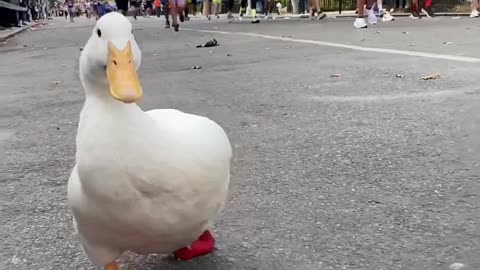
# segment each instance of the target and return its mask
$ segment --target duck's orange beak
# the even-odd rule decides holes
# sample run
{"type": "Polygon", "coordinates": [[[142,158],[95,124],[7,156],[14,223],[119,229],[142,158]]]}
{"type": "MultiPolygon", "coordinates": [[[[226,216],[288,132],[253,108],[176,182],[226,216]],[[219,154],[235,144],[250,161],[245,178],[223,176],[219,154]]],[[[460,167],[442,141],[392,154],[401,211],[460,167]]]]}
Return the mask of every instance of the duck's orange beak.
{"type": "Polygon", "coordinates": [[[108,42],[108,51],[107,66],[106,70],[108,82],[109,82],[110,94],[116,99],[125,103],[133,103],[139,100],[142,96],[142,90],[133,59],[131,44],[129,41],[123,50],[119,50],[112,42],[108,42]]]}

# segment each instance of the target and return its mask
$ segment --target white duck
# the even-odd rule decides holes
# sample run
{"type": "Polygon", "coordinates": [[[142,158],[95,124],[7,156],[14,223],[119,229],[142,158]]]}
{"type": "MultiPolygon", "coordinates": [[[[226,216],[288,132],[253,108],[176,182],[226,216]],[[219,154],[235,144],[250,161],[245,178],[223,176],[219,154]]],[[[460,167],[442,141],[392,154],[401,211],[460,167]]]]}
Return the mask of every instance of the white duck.
{"type": "Polygon", "coordinates": [[[132,26],[128,19],[119,13],[110,13],[99,19],[80,57],[80,78],[86,93],[86,100],[81,113],[76,142],[76,163],[68,183],[68,197],[74,217],[74,224],[84,251],[92,262],[109,270],[118,270],[115,260],[126,250],[141,254],[174,252],[178,259],[189,259],[211,252],[214,247],[214,240],[209,231],[216,216],[220,213],[227,196],[230,174],[231,146],[225,133],[221,127],[207,118],[174,110],[155,110],[144,112],[134,103],[143,96],[137,73],[141,60],[141,53],[132,33],[132,26]]]}

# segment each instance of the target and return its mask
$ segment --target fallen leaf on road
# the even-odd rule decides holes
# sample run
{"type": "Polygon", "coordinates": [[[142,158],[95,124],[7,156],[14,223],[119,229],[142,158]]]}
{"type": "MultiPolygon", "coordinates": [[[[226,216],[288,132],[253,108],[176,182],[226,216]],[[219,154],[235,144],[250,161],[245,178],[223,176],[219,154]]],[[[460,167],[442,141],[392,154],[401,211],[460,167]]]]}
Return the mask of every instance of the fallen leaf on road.
{"type": "Polygon", "coordinates": [[[420,79],[425,80],[433,80],[438,79],[440,78],[440,74],[436,73],[432,74],[426,76],[424,76],[420,79]]]}
{"type": "Polygon", "coordinates": [[[452,42],[445,42],[442,44],[446,45],[450,45],[454,43],[452,42]]]}
{"type": "Polygon", "coordinates": [[[340,74],[333,74],[331,75],[330,76],[330,77],[335,78],[337,78],[341,76],[340,74]]]}
{"type": "Polygon", "coordinates": [[[58,81],[54,81],[53,84],[58,85],[62,83],[62,81],[60,80],[56,80],[58,81]]]}

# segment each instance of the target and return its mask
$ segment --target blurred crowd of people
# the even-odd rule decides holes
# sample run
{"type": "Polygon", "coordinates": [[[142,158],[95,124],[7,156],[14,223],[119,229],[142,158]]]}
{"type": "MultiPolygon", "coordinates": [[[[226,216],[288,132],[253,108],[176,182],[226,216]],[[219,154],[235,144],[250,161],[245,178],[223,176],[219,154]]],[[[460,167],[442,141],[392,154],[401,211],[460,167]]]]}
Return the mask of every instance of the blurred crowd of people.
{"type": "MultiPolygon", "coordinates": [[[[239,19],[242,20],[247,11],[247,6],[251,7],[250,16],[253,23],[260,23],[259,18],[270,19],[287,12],[287,7],[281,4],[285,3],[290,6],[293,13],[302,14],[313,19],[321,20],[327,16],[321,11],[322,0],[293,0],[285,1],[279,0],[116,0],[112,1],[102,0],[88,0],[84,1],[72,0],[61,0],[65,2],[56,2],[53,7],[48,7],[48,0],[19,0],[19,6],[24,7],[26,11],[11,11],[7,14],[12,26],[24,25],[30,22],[48,18],[52,16],[63,16],[73,22],[75,17],[84,16],[97,19],[109,12],[118,11],[125,15],[132,15],[136,20],[138,16],[148,17],[152,16],[165,17],[165,27],[172,27],[178,32],[179,23],[190,19],[190,16],[203,16],[207,19],[218,18],[220,13],[225,12],[229,20],[233,19],[233,8],[237,1],[239,5],[239,19]]],[[[419,0],[357,0],[357,15],[358,16],[354,23],[355,28],[366,28],[368,24],[376,24],[379,17],[384,21],[390,21],[394,20],[391,12],[394,8],[399,11],[410,10],[410,17],[414,19],[422,18],[421,13],[428,17],[435,17],[432,7],[432,0],[424,0],[420,5],[419,0]],[[389,9],[384,9],[382,4],[386,1],[389,9]]],[[[471,0],[471,18],[480,18],[479,9],[480,5],[479,0],[471,0]]]]}
{"type": "Polygon", "coordinates": [[[1,21],[0,25],[9,26],[20,27],[21,25],[25,25],[29,22],[31,22],[48,19],[51,15],[49,11],[49,4],[47,0],[36,1],[30,0],[19,0],[16,4],[21,7],[22,7],[23,11],[7,9],[2,9],[0,13],[1,21]]]}

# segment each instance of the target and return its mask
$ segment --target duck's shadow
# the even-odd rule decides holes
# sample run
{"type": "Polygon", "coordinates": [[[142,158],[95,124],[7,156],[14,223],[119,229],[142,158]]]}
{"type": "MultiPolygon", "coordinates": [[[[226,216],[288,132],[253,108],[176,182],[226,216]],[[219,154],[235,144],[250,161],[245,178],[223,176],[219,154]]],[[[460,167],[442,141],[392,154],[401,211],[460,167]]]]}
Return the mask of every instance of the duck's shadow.
{"type": "Polygon", "coordinates": [[[204,256],[188,261],[178,261],[173,258],[173,256],[157,255],[140,256],[130,253],[124,254],[120,260],[121,270],[222,270],[233,269],[235,268],[232,261],[215,254],[204,256]]]}

